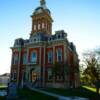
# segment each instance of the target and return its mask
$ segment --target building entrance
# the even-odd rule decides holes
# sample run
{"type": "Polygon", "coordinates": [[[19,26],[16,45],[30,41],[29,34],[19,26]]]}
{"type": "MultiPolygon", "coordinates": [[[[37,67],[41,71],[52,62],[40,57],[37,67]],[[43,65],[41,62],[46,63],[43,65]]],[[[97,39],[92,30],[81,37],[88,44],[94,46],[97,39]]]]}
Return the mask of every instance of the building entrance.
{"type": "Polygon", "coordinates": [[[32,73],[31,78],[32,83],[34,83],[37,79],[37,73],[33,71],[32,71],[31,75],[32,73]]]}

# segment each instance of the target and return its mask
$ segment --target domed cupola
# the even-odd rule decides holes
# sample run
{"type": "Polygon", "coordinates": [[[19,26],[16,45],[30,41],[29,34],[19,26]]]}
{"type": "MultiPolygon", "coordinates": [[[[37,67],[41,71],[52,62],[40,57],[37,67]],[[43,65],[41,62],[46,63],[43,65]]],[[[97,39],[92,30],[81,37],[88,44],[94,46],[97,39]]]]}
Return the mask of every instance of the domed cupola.
{"type": "Polygon", "coordinates": [[[46,3],[45,0],[40,0],[40,6],[36,8],[31,17],[32,17],[32,29],[31,36],[32,36],[37,33],[41,32],[42,33],[48,34],[52,34],[52,24],[53,20],[52,19],[50,10],[46,7],[46,3]]]}
{"type": "Polygon", "coordinates": [[[41,13],[46,12],[49,14],[51,14],[50,10],[46,7],[46,3],[45,0],[41,0],[40,2],[40,6],[36,8],[34,12],[33,13],[33,14],[37,14],[41,13]]]}

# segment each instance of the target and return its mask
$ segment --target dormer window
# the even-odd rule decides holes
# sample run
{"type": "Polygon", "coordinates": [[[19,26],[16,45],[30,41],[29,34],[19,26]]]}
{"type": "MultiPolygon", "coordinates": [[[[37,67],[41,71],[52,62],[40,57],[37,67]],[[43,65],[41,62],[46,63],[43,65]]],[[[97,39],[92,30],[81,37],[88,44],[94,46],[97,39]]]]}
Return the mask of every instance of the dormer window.
{"type": "Polygon", "coordinates": [[[51,41],[52,39],[50,36],[48,40],[51,41]]]}
{"type": "Polygon", "coordinates": [[[58,36],[58,39],[60,39],[60,33],[58,36]]]}

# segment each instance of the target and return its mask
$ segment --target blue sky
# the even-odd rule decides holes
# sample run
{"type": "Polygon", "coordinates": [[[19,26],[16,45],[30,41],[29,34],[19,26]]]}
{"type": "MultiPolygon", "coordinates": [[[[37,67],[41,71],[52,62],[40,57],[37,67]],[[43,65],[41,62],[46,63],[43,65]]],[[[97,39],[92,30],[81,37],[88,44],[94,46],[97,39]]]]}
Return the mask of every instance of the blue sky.
{"type": "MultiPolygon", "coordinates": [[[[55,31],[58,30],[64,29],[68,34],[68,40],[74,42],[74,45],[75,43],[80,59],[81,57],[81,53],[85,50],[95,48],[100,46],[100,0],[46,0],[47,6],[51,11],[52,12],[52,16],[54,20],[53,25],[53,35],[55,31]]],[[[0,74],[1,74],[5,72],[10,72],[11,58],[11,52],[10,47],[12,47],[15,39],[21,37],[25,39],[29,38],[29,35],[31,31],[31,18],[30,16],[36,7],[39,6],[39,1],[41,0],[0,0],[0,74]]]]}

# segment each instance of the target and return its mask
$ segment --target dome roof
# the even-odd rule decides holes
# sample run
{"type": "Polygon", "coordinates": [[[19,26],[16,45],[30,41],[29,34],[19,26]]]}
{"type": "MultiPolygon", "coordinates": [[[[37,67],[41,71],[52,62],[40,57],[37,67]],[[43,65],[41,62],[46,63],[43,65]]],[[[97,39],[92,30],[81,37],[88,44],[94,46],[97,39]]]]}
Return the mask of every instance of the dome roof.
{"type": "Polygon", "coordinates": [[[34,12],[33,13],[33,14],[37,14],[41,13],[46,12],[50,15],[51,14],[50,10],[46,7],[45,2],[46,1],[42,0],[40,2],[40,6],[36,8],[34,12]]]}
{"type": "Polygon", "coordinates": [[[40,6],[41,7],[38,7],[35,9],[34,14],[38,14],[40,13],[47,12],[50,16],[51,13],[49,9],[48,8],[44,8],[40,6]]]}

